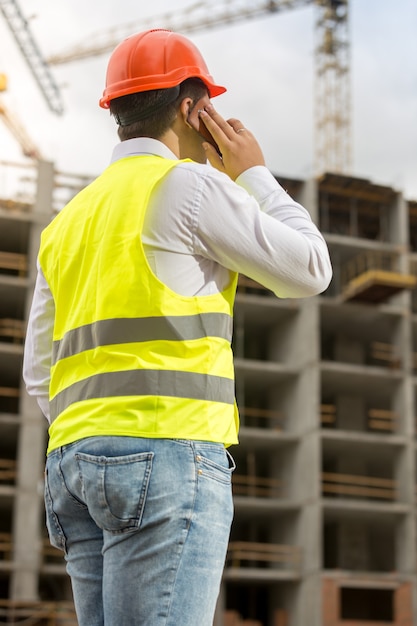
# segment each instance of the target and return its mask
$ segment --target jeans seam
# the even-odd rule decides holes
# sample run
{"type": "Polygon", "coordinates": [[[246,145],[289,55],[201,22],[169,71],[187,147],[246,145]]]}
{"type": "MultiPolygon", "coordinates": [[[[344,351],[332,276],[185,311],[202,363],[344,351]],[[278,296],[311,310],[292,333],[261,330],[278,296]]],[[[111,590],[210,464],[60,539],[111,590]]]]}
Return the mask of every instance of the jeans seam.
{"type": "Polygon", "coordinates": [[[170,617],[174,597],[173,590],[176,584],[179,569],[184,550],[190,531],[195,513],[195,509],[198,489],[198,479],[197,481],[198,474],[196,456],[194,444],[191,442],[190,446],[193,457],[194,477],[193,476],[194,484],[194,496],[189,515],[189,519],[184,528],[185,534],[184,540],[179,544],[181,548],[178,556],[178,560],[174,578],[172,584],[170,595],[170,601],[168,607],[165,625],[166,626],[170,617]]]}

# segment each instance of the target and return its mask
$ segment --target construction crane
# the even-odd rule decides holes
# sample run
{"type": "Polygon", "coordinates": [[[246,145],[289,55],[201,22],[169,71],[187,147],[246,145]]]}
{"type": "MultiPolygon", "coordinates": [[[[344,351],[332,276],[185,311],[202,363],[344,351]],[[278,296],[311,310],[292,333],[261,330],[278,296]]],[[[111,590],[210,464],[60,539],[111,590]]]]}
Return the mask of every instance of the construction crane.
{"type": "Polygon", "coordinates": [[[315,57],[316,82],[315,87],[315,174],[319,175],[326,171],[344,174],[349,172],[351,165],[350,75],[348,21],[348,0],[222,0],[217,2],[201,0],[182,10],[177,10],[144,20],[128,23],[100,34],[95,38],[90,36],[88,45],[78,45],[67,51],[48,58],[50,65],[57,65],[101,55],[112,50],[123,39],[137,31],[157,26],[186,33],[237,23],[249,19],[314,4],[316,11],[315,30],[316,34],[315,57]]]}
{"type": "Polygon", "coordinates": [[[0,10],[8,25],[10,30],[14,37],[30,69],[50,110],[56,114],[61,115],[64,109],[59,89],[50,71],[48,64],[43,57],[35,40],[32,34],[27,21],[23,15],[16,0],[0,0],[0,10]]]}
{"type": "MultiPolygon", "coordinates": [[[[42,157],[40,152],[29,136],[24,127],[15,114],[10,111],[1,97],[0,98],[0,116],[5,124],[13,135],[17,140],[21,147],[24,155],[35,160],[40,160],[42,157]]],[[[0,92],[6,91],[7,86],[7,79],[5,74],[0,74],[0,92]]]]}

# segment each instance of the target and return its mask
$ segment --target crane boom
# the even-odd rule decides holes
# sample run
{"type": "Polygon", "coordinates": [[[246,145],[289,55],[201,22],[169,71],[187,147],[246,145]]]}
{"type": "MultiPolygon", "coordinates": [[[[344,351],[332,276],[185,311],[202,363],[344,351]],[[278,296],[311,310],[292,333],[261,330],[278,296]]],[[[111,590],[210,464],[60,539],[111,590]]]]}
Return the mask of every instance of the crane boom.
{"type": "Polygon", "coordinates": [[[81,44],[67,51],[50,57],[47,62],[57,65],[101,55],[114,49],[119,42],[133,33],[148,28],[163,27],[178,32],[189,33],[210,28],[229,25],[249,19],[314,4],[316,10],[315,83],[315,149],[314,170],[317,175],[329,170],[338,173],[347,173],[351,165],[350,74],[349,44],[348,31],[349,0],[219,0],[215,3],[211,0],[201,0],[181,11],[177,10],[155,17],[122,25],[90,38],[87,45],[81,44]]]}
{"type": "Polygon", "coordinates": [[[66,64],[73,61],[101,55],[113,50],[118,43],[138,30],[158,27],[184,33],[190,33],[221,26],[226,26],[268,14],[313,4],[316,0],[259,0],[255,2],[251,0],[223,0],[219,2],[211,2],[199,1],[183,9],[165,13],[158,16],[128,23],[113,28],[103,33],[91,36],[88,44],[81,44],[61,53],[50,56],[47,60],[50,65],[66,64]]]}
{"type": "Polygon", "coordinates": [[[34,77],[49,108],[56,114],[61,115],[64,111],[59,89],[50,71],[46,60],[43,58],[38,46],[32,35],[27,21],[23,15],[16,0],[0,0],[0,9],[27,63],[34,77]]]}

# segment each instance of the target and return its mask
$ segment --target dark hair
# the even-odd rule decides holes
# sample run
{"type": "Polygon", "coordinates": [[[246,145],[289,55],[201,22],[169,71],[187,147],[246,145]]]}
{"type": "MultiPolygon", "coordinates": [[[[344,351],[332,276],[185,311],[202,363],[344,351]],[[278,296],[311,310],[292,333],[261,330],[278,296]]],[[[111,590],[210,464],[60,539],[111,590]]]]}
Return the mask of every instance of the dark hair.
{"type": "Polygon", "coordinates": [[[195,103],[209,92],[206,86],[199,78],[190,78],[181,83],[179,94],[175,100],[163,106],[166,90],[154,90],[126,95],[115,99],[110,102],[110,112],[117,119],[130,117],[134,111],[138,111],[138,117],[141,111],[148,110],[155,111],[143,119],[138,120],[123,126],[118,126],[118,134],[121,141],[137,137],[150,137],[158,140],[170,127],[175,120],[179,104],[184,98],[190,97],[195,103]]]}

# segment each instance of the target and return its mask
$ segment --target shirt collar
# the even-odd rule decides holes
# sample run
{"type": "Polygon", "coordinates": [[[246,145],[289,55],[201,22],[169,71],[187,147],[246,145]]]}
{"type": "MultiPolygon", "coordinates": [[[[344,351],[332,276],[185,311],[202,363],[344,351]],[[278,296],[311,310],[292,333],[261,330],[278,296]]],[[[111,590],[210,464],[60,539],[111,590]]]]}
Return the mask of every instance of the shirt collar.
{"type": "Polygon", "coordinates": [[[148,155],[156,155],[164,158],[178,160],[175,154],[163,143],[155,139],[144,137],[136,138],[123,141],[116,145],[112,152],[111,163],[123,158],[147,154],[148,155]]]}

